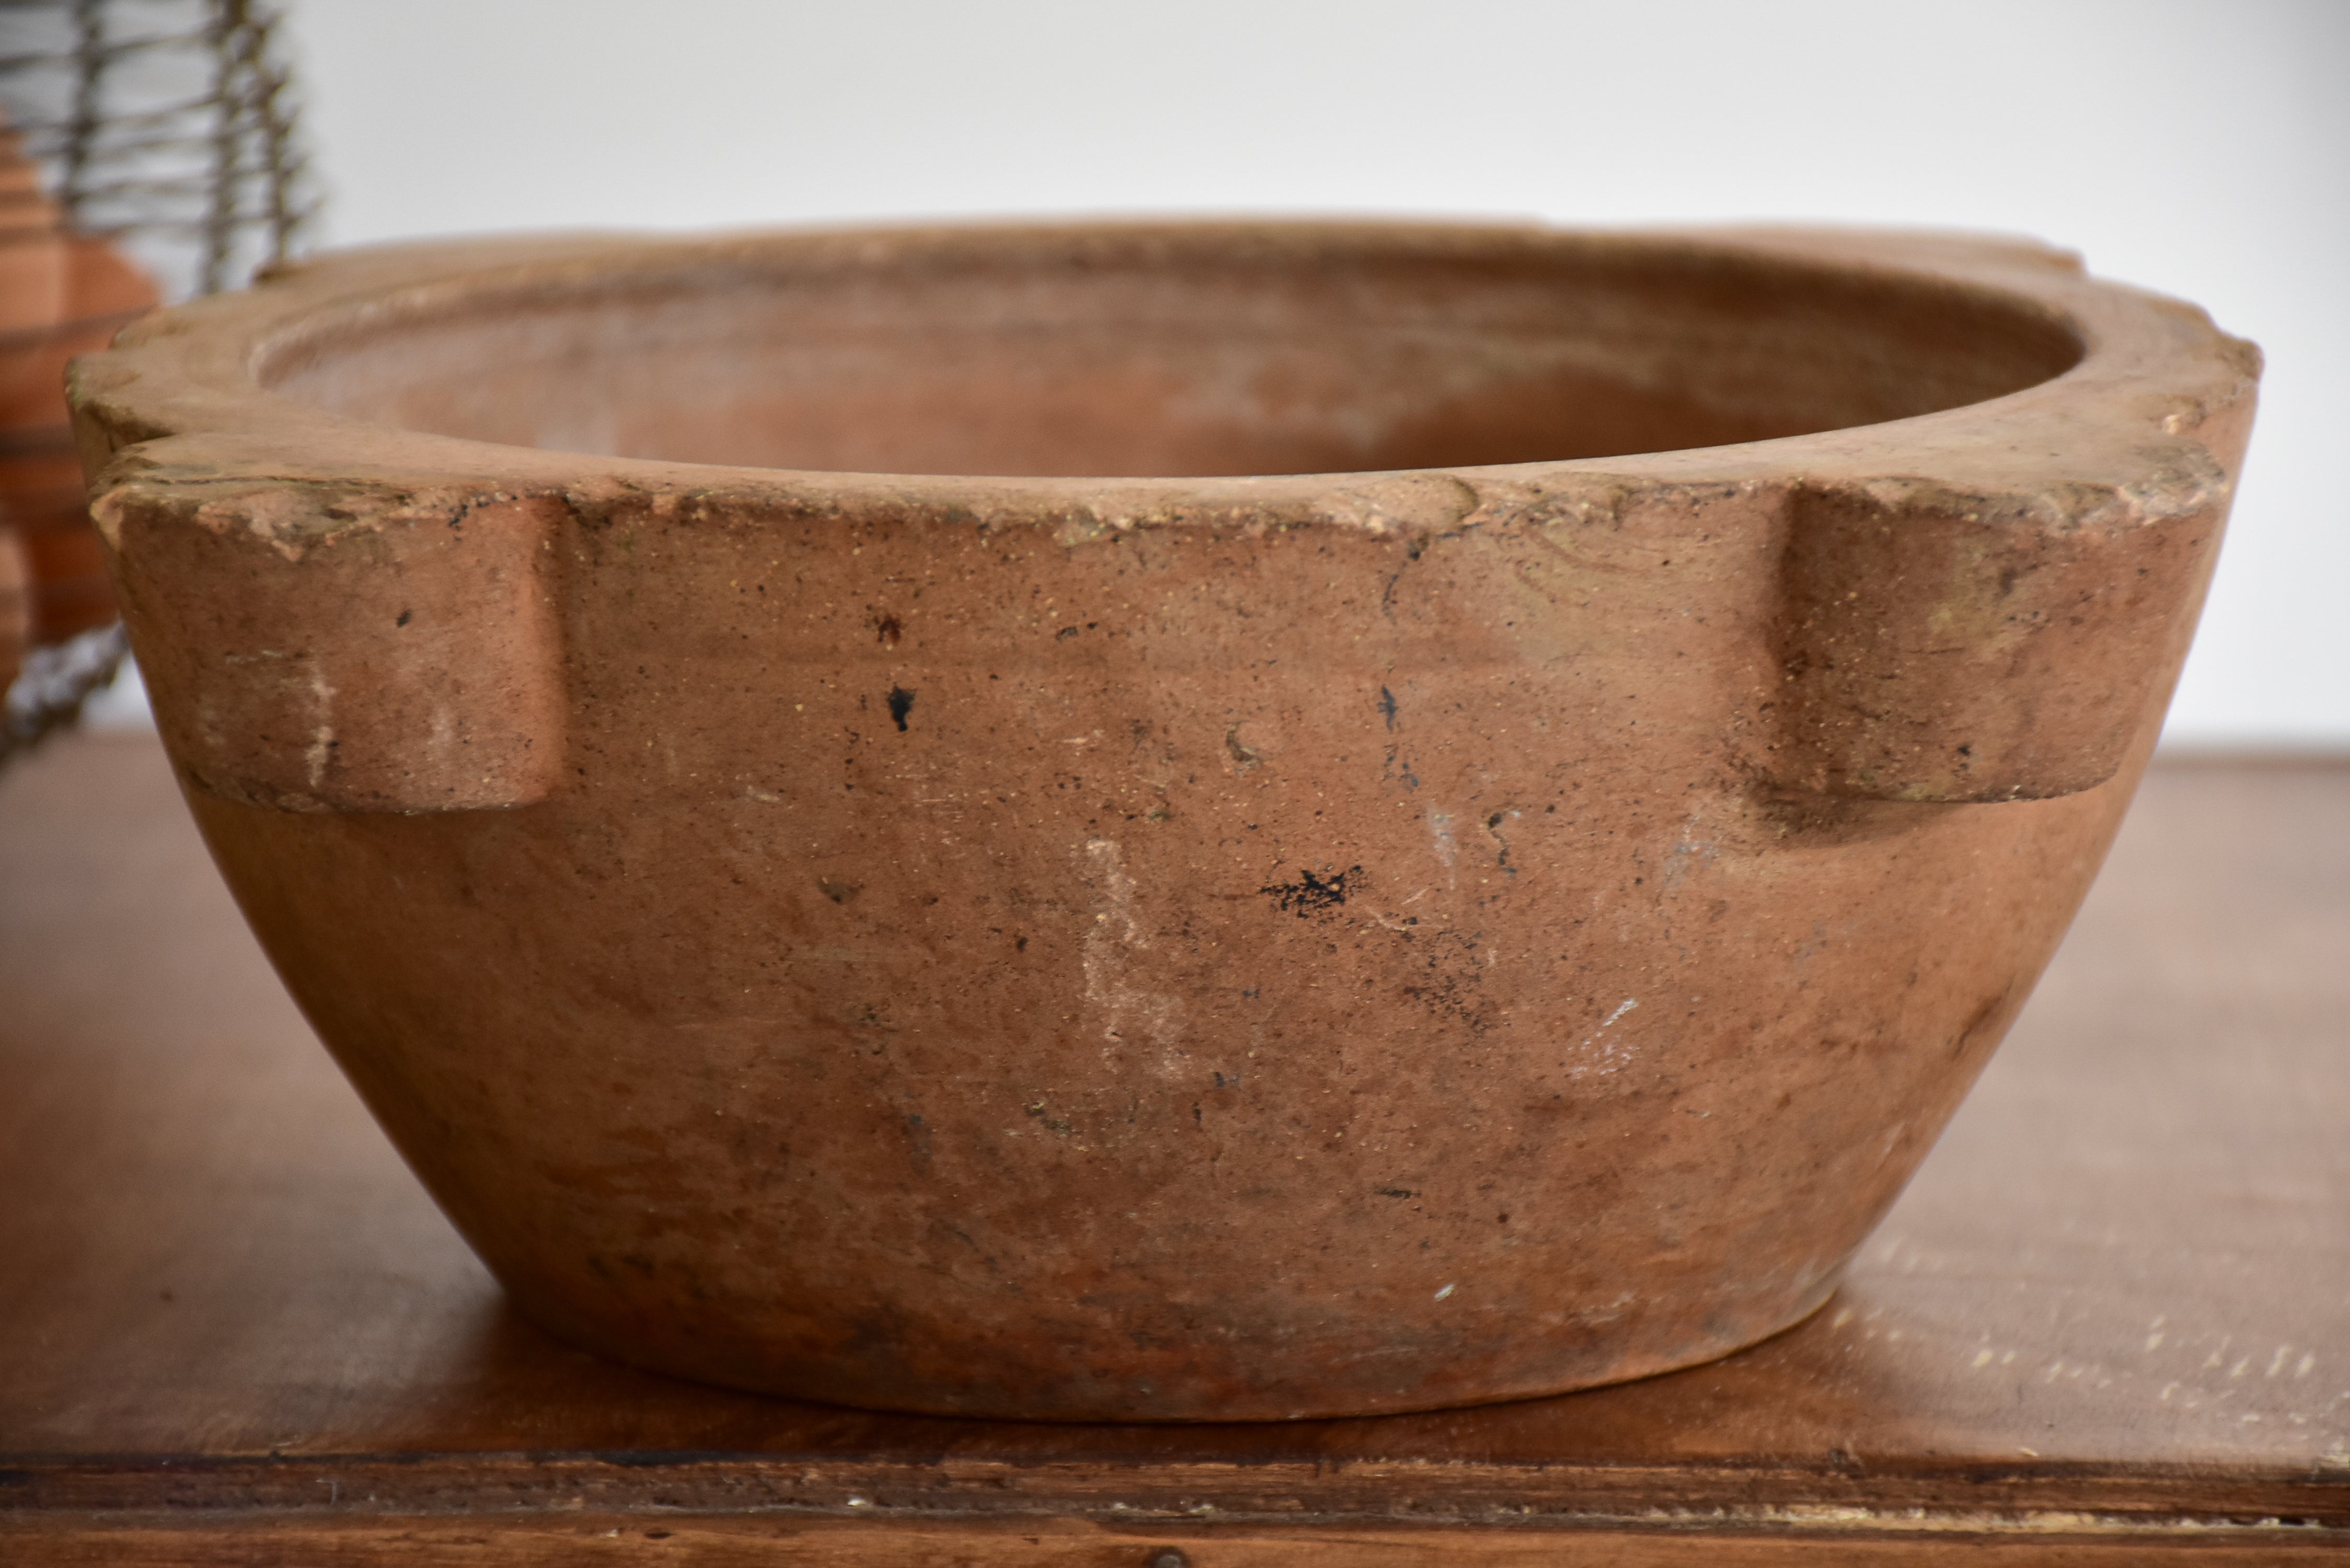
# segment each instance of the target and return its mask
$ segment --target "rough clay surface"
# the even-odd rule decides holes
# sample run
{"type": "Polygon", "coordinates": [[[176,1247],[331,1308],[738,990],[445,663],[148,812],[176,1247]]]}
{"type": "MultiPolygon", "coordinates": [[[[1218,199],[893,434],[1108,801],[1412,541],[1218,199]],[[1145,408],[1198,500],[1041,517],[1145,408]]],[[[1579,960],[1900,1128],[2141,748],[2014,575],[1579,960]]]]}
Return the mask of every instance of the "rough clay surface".
{"type": "Polygon", "coordinates": [[[310,1018],[429,1188],[528,1314],[586,1345],[682,1375],[856,1404],[999,1416],[1188,1420],[1378,1411],[1528,1396],[1646,1374],[1725,1354],[1811,1312],[1928,1148],[2054,950],[2127,801],[2193,627],[2250,419],[2257,357],[2189,308],[2088,280],[2051,252],[1929,237],[1775,233],[1587,237],[1527,230],[1276,224],[927,231],[696,242],[575,239],[354,254],[146,323],[77,371],[79,429],[130,627],[192,807],[248,916],[310,1018]]]}

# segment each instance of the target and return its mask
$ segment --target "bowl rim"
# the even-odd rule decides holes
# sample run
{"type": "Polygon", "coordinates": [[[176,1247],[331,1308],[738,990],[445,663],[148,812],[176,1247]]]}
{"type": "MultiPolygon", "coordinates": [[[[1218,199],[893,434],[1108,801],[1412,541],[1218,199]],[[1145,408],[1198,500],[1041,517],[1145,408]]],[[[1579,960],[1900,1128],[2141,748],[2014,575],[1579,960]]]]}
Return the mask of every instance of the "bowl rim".
{"type": "Polygon", "coordinates": [[[577,233],[410,243],[343,251],[273,269],[251,289],[195,301],[132,323],[108,350],[77,359],[68,379],[85,464],[99,495],[128,481],[302,481],[708,497],[803,506],[892,505],[1000,523],[1044,519],[1088,530],[1249,519],[1348,524],[1377,532],[1459,522],[1487,493],[1625,484],[1847,483],[1895,477],[2020,496],[2061,483],[2143,491],[2178,474],[2199,502],[2210,490],[2210,467],[2164,452],[2213,410],[2248,397],[2260,370],[2259,349],[2221,331],[2194,305],[2086,275],[2077,256],[2032,241],[1921,230],[1769,226],[1581,229],[1536,224],[1346,219],[1188,219],[785,229],[702,235],[577,233]],[[764,258],[877,265],[918,255],[1030,254],[1159,244],[1250,246],[1295,254],[1386,247],[1496,255],[1571,248],[1691,260],[1743,261],[1949,290],[2056,324],[2082,345],[2077,361],[2051,378],[1987,400],[1904,418],[1731,445],[1501,464],[1215,477],[996,476],[769,468],[557,452],[376,424],[307,404],[267,384],[274,361],[326,324],[438,313],[473,295],[553,283],[571,290],[693,266],[764,258]]]}

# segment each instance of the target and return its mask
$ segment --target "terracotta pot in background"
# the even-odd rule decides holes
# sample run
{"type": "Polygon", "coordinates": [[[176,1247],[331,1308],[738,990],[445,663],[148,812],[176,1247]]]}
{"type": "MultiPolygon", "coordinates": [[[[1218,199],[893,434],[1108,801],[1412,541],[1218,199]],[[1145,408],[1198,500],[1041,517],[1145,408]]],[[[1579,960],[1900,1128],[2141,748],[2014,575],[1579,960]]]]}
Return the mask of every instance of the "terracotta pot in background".
{"type": "MultiPolygon", "coordinates": [[[[66,265],[58,213],[41,187],[38,168],[23,154],[16,136],[0,127],[0,337],[52,324],[63,315],[66,265]]],[[[15,366],[0,365],[0,397],[15,397],[19,391],[15,366]]]]}
{"type": "MultiPolygon", "coordinates": [[[[29,332],[36,334],[57,320],[62,306],[63,249],[57,234],[57,214],[40,189],[37,169],[17,151],[16,137],[0,130],[0,343],[29,332]]],[[[20,537],[5,508],[0,503],[0,697],[6,693],[34,638],[33,571],[20,537]]],[[[0,400],[13,400],[18,394],[18,368],[0,355],[0,400]]]]}
{"type": "Polygon", "coordinates": [[[65,403],[64,369],[74,356],[103,348],[115,332],[158,302],[154,285],[104,239],[70,234],[14,136],[0,130],[0,692],[5,692],[28,647],[58,642],[116,619],[102,548],[89,523],[88,501],[65,403]]]}
{"type": "Polygon", "coordinates": [[[30,569],[14,531],[0,524],[0,695],[4,695],[17,675],[25,649],[30,646],[30,569]]]}
{"type": "Polygon", "coordinates": [[[1373,1412],[1549,1393],[1711,1358],[1809,1314],[1925,1152],[2028,993],[2094,873],[2150,746],[2206,584],[2250,420],[2258,357],[2190,307],[2085,278],[2067,257],[2022,245],[1840,232],[1586,236],[1518,228],[1265,223],[920,231],[698,241],[558,240],[355,254],[157,317],[78,369],[79,427],[134,643],[197,819],[286,982],[408,1159],[526,1314],[582,1345],[685,1376],[861,1405],[998,1416],[1179,1420],[1373,1412]]]}
{"type": "Polygon", "coordinates": [[[154,286],[106,241],[80,236],[58,236],[55,244],[64,264],[61,317],[0,335],[0,514],[16,533],[31,568],[33,641],[55,643],[112,621],[116,616],[102,547],[89,521],[88,495],[65,407],[64,371],[74,356],[103,348],[116,332],[156,304],[154,286]]]}

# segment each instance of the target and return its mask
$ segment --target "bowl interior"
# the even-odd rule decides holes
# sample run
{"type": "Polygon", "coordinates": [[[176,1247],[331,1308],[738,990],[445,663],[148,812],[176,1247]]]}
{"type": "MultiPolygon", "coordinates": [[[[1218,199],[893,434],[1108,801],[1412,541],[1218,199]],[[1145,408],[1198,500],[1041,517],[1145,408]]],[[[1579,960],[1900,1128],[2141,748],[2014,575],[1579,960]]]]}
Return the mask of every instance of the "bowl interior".
{"type": "Polygon", "coordinates": [[[1009,233],[851,251],[775,242],[607,270],[550,269],[320,319],[274,346],[259,369],[264,384],[297,401],[373,424],[558,451],[710,463],[875,472],[1143,477],[1292,473],[1508,464],[1727,444],[1880,422],[1995,398],[2062,374],[2084,353],[2073,329],[2020,299],[1899,274],[1844,271],[1669,242],[1604,239],[1414,242],[1409,232],[1304,242],[1208,232],[1118,242],[1009,233]]]}

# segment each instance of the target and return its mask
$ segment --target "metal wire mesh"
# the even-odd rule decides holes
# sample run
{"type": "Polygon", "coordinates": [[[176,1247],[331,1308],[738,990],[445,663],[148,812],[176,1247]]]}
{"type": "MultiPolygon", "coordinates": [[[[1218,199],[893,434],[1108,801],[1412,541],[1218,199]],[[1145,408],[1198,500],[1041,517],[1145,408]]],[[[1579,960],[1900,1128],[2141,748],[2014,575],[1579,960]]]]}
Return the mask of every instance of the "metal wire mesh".
{"type": "MultiPolygon", "coordinates": [[[[297,130],[297,109],[280,38],[281,12],[267,0],[0,0],[0,128],[41,174],[36,187],[0,191],[0,241],[22,241],[46,230],[107,243],[146,272],[167,302],[242,285],[257,267],[292,254],[317,210],[297,130]]],[[[78,717],[90,694],[113,680],[126,649],[120,624],[67,627],[63,635],[43,638],[39,616],[17,615],[32,630],[0,707],[0,762],[78,717]]],[[[23,537],[58,541],[65,529],[86,527],[76,490],[50,480],[0,491],[0,522],[23,537]]],[[[0,432],[0,443],[26,452],[71,447],[55,422],[0,432]]],[[[120,323],[94,315],[47,329],[52,339],[77,327],[93,348],[120,323]]],[[[19,593],[104,595],[103,583],[35,582],[19,593]]]]}
{"type": "Polygon", "coordinates": [[[153,275],[170,299],[239,285],[261,264],[287,255],[317,210],[298,138],[291,80],[279,43],[280,14],[264,0],[0,0],[0,102],[74,232],[115,240],[153,275]]]}

